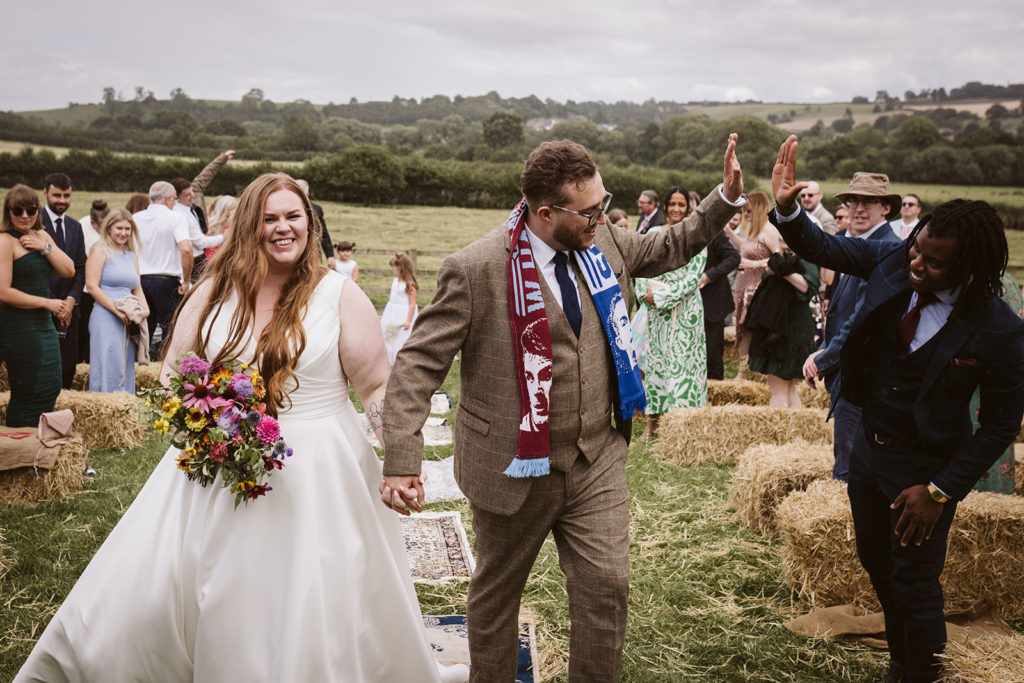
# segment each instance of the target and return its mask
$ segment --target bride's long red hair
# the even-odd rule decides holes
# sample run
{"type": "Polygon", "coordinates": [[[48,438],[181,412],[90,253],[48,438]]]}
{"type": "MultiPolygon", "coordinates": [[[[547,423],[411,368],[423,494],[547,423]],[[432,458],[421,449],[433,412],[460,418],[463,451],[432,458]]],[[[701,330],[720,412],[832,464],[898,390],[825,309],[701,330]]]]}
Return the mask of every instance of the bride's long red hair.
{"type": "MultiPolygon", "coordinates": [[[[298,381],[295,374],[298,360],[306,345],[306,335],[302,321],[314,288],[327,271],[320,261],[321,226],[314,216],[308,198],[292,178],[282,173],[258,176],[242,193],[232,222],[233,226],[223,245],[208,263],[200,282],[210,281],[210,292],[201,312],[191,348],[204,358],[212,326],[205,323],[216,317],[232,293],[237,294],[237,305],[231,317],[227,340],[211,361],[214,365],[236,358],[245,348],[254,326],[256,298],[268,271],[268,263],[262,246],[265,203],[269,195],[278,190],[289,190],[301,199],[308,224],[307,243],[282,290],[271,319],[257,340],[254,361],[265,381],[267,392],[267,411],[275,416],[288,402],[288,386],[296,387],[298,381]]],[[[184,298],[178,312],[197,289],[193,288],[184,298]]]]}

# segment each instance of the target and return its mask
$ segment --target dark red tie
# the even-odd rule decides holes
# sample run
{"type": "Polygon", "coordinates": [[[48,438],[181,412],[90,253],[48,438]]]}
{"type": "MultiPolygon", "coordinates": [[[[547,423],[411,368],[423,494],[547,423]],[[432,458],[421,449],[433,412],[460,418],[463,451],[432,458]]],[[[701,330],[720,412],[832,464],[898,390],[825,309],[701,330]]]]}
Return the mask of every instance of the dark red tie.
{"type": "Polygon", "coordinates": [[[902,319],[899,324],[898,330],[901,347],[904,352],[908,352],[917,329],[920,322],[921,310],[928,305],[938,300],[933,292],[925,292],[923,293],[918,293],[916,304],[907,313],[902,319]]]}

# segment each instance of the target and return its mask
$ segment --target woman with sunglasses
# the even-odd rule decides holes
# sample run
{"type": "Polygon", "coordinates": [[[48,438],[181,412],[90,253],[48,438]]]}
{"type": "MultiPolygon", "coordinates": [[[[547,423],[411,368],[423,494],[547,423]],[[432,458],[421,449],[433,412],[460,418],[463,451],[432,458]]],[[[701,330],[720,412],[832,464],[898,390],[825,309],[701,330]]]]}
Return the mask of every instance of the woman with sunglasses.
{"type": "Polygon", "coordinates": [[[59,343],[53,317],[63,311],[62,302],[49,296],[49,279],[52,271],[63,277],[73,277],[74,263],[42,228],[39,198],[31,188],[20,184],[9,190],[4,199],[2,222],[0,229],[0,305],[0,355],[7,363],[11,395],[6,416],[6,425],[12,427],[37,427],[40,414],[52,411],[61,387],[61,360],[59,343]]]}

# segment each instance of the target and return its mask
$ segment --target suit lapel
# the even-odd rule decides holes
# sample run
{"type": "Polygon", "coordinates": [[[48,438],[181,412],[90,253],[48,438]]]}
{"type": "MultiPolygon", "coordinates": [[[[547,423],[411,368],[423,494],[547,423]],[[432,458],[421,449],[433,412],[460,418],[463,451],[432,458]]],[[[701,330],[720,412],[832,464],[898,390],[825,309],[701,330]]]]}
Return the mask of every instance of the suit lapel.
{"type": "Polygon", "coordinates": [[[968,321],[952,314],[945,324],[938,333],[939,337],[937,345],[932,355],[917,397],[918,402],[926,395],[955,354],[959,351],[970,336],[979,327],[979,322],[976,316],[969,316],[968,321]]]}

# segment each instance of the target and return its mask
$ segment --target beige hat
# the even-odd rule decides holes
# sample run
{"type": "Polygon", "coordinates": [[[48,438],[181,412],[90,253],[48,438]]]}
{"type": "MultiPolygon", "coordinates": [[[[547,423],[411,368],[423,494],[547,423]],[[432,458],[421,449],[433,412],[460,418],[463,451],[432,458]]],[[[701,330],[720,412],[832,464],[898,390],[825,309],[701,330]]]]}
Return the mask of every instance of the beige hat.
{"type": "Polygon", "coordinates": [[[836,194],[835,198],[841,202],[845,202],[850,198],[855,196],[864,197],[877,197],[890,204],[892,208],[887,215],[891,216],[899,212],[902,196],[891,191],[889,177],[885,174],[879,173],[855,172],[847,191],[836,194]]]}

